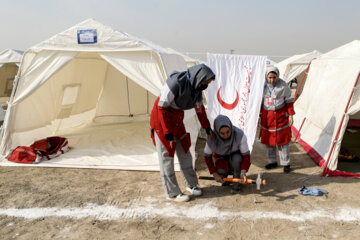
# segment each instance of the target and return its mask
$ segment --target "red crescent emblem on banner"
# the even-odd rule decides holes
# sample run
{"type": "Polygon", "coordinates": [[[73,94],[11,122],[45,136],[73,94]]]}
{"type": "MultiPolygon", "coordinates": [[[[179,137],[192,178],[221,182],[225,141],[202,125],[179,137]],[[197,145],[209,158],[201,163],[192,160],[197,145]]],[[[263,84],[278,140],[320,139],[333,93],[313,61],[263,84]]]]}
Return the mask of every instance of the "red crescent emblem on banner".
{"type": "Polygon", "coordinates": [[[237,95],[235,101],[232,103],[231,104],[227,103],[221,99],[220,92],[221,87],[220,87],[217,93],[217,98],[221,106],[225,108],[226,109],[230,110],[234,109],[237,105],[239,101],[239,95],[236,89],[236,93],[237,95]]]}

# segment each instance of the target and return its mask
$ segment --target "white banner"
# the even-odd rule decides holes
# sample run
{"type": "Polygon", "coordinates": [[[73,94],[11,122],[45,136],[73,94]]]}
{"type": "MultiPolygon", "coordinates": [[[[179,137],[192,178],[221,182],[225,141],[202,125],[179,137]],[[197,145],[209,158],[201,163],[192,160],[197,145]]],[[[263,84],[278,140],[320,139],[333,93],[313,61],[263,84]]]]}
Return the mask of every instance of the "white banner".
{"type": "Polygon", "coordinates": [[[206,91],[208,117],[212,126],[215,118],[220,114],[228,116],[231,120],[233,124],[243,130],[247,138],[250,151],[251,151],[256,135],[257,126],[261,103],[265,79],[266,61],[266,56],[249,56],[222,54],[208,54],[207,57],[209,67],[213,70],[216,75],[216,80],[209,85],[206,91]]]}

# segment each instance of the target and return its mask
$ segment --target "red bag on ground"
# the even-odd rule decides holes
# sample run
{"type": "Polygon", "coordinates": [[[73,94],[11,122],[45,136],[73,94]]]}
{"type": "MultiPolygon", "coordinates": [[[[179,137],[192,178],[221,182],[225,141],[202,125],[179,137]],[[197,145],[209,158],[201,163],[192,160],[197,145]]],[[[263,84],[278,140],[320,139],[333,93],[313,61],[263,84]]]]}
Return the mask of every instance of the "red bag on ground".
{"type": "Polygon", "coordinates": [[[19,146],[14,150],[8,160],[11,161],[19,163],[26,163],[31,164],[35,161],[39,160],[41,157],[41,155],[34,149],[30,147],[24,146],[19,146]]]}
{"type": "Polygon", "coordinates": [[[63,154],[69,150],[68,141],[66,138],[55,136],[51,137],[47,137],[49,138],[39,140],[33,143],[30,147],[40,152],[41,156],[45,157],[49,160],[63,154]]]}

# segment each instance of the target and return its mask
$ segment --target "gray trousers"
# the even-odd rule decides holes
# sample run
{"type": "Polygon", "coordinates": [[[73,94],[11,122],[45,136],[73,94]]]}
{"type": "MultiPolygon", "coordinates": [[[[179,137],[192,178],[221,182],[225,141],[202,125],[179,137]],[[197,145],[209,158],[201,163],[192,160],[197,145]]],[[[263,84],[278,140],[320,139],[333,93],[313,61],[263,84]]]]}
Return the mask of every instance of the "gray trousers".
{"type": "MultiPolygon", "coordinates": [[[[155,137],[156,147],[158,155],[160,167],[160,173],[165,193],[169,197],[174,197],[182,193],[179,187],[176,177],[174,169],[174,158],[169,156],[166,149],[155,132],[155,137]]],[[[198,185],[197,175],[193,167],[192,157],[190,151],[185,153],[181,143],[180,139],[177,139],[176,149],[175,152],[178,158],[180,166],[181,173],[184,180],[186,186],[192,188],[198,185]]]]}
{"type": "MultiPolygon", "coordinates": [[[[241,170],[242,157],[239,151],[231,153],[229,156],[224,156],[225,159],[228,159],[229,167],[233,172],[233,178],[240,178],[241,170]]],[[[229,171],[224,169],[217,169],[217,173],[221,176],[223,177],[227,177],[229,171]]],[[[240,183],[233,183],[233,188],[235,189],[239,189],[240,187],[240,183]]]]}
{"type": "MultiPolygon", "coordinates": [[[[287,145],[277,146],[278,148],[280,160],[280,165],[282,166],[286,166],[290,165],[290,149],[289,144],[285,144],[287,145]]],[[[269,163],[277,163],[276,158],[276,146],[272,146],[266,145],[269,163]]]]}

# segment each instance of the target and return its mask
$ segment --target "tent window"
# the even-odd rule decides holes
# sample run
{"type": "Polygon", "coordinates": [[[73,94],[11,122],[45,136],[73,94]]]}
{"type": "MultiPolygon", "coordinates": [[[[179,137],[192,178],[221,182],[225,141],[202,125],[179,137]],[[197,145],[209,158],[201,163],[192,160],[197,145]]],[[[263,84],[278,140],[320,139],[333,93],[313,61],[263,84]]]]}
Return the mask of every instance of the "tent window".
{"type": "Polygon", "coordinates": [[[72,105],[75,104],[78,96],[79,88],[80,90],[80,85],[71,85],[73,86],[69,86],[65,87],[64,91],[61,105],[64,106],[72,105]]]}
{"type": "Polygon", "coordinates": [[[6,81],[6,85],[4,95],[10,97],[11,95],[12,90],[13,88],[14,78],[8,78],[6,81]]]}
{"type": "Polygon", "coordinates": [[[69,85],[64,87],[62,100],[61,103],[61,107],[57,117],[60,119],[68,118],[71,114],[73,105],[76,103],[80,87],[80,84],[75,84],[77,85],[69,85]]]}

